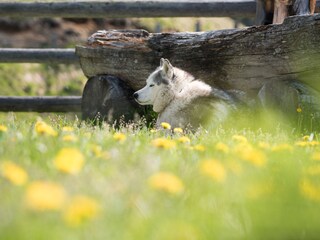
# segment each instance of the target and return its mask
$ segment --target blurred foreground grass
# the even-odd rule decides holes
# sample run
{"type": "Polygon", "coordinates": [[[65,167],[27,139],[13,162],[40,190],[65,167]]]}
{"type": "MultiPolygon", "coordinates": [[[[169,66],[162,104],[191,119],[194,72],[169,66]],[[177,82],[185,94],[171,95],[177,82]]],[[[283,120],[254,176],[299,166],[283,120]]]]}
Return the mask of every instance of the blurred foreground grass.
{"type": "Polygon", "coordinates": [[[35,114],[27,118],[10,114],[1,114],[0,119],[0,239],[184,239],[317,239],[320,233],[318,220],[320,215],[320,145],[318,134],[302,135],[293,131],[276,128],[272,131],[259,128],[252,130],[241,127],[220,127],[207,131],[200,131],[194,134],[186,133],[181,129],[169,130],[169,126],[165,124],[160,132],[144,127],[143,122],[124,126],[117,130],[107,125],[94,127],[56,115],[51,115],[41,120],[35,114]]]}

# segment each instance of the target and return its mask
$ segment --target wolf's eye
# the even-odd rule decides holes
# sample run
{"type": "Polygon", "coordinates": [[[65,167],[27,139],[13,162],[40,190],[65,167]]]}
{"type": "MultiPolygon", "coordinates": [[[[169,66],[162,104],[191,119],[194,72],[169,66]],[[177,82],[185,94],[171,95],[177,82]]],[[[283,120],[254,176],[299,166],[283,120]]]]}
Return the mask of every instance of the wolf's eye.
{"type": "Polygon", "coordinates": [[[150,84],[152,85],[149,85],[149,87],[154,87],[154,84],[150,84]]]}

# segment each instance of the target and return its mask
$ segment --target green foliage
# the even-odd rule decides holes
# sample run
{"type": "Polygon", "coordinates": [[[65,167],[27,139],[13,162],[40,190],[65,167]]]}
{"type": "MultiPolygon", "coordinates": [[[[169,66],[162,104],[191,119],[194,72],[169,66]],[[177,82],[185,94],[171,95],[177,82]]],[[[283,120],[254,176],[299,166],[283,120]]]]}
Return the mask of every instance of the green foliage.
{"type": "MultiPolygon", "coordinates": [[[[28,117],[3,113],[0,117],[0,211],[1,215],[0,228],[0,239],[73,239],[293,239],[313,239],[319,237],[318,219],[320,212],[319,204],[320,200],[320,143],[317,134],[310,134],[304,137],[288,127],[287,130],[282,129],[282,125],[252,129],[245,127],[244,120],[238,121],[239,125],[215,127],[208,131],[200,131],[188,134],[166,129],[156,131],[149,129],[138,123],[124,126],[117,130],[107,125],[96,127],[55,115],[46,116],[39,122],[38,116],[32,115],[28,117]],[[55,183],[66,191],[66,199],[58,209],[38,209],[27,205],[26,194],[35,181],[55,183]],[[55,161],[60,150],[68,148],[77,149],[83,156],[85,161],[79,173],[74,174],[63,172],[55,161]],[[74,197],[79,195],[86,196],[95,201],[98,206],[97,214],[85,203],[73,214],[86,213],[80,224],[71,225],[65,218],[66,210],[74,197]],[[3,166],[8,161],[17,165],[27,173],[28,179],[17,185],[7,176],[3,166]]],[[[72,153],[65,158],[66,168],[72,168],[72,153]]],[[[58,202],[57,197],[46,201],[58,202]]]]}
{"type": "Polygon", "coordinates": [[[82,95],[82,92],[86,79],[79,67],[72,65],[62,65],[58,64],[54,65],[40,64],[13,64],[0,64],[0,77],[2,85],[0,91],[0,95],[9,96],[15,96],[60,95],[82,95]]]}

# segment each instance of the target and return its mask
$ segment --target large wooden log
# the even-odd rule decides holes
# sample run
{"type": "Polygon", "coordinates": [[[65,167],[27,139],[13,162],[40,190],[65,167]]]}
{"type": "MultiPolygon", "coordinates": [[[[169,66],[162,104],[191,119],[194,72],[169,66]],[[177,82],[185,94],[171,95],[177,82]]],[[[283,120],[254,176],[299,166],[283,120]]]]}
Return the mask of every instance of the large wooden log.
{"type": "Polygon", "coordinates": [[[148,76],[159,64],[159,59],[163,57],[168,59],[176,66],[188,71],[198,78],[212,85],[216,85],[224,89],[236,89],[245,91],[250,95],[256,95],[263,85],[267,82],[283,80],[283,81],[300,80],[320,91],[320,15],[316,14],[312,16],[297,16],[287,18],[282,25],[255,26],[247,28],[196,33],[172,33],[150,34],[145,31],[101,31],[94,34],[90,37],[86,45],[76,47],[76,52],[79,57],[82,68],[86,76],[90,77],[103,74],[109,74],[119,77],[129,85],[132,89],[137,90],[143,87],[148,76]]]}

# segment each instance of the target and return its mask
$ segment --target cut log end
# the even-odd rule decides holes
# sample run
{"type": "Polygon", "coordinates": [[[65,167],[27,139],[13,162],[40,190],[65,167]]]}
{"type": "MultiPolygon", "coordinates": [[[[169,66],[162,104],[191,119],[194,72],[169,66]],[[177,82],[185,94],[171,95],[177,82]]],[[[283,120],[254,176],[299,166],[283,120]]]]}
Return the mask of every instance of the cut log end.
{"type": "Polygon", "coordinates": [[[134,92],[130,88],[117,77],[111,76],[105,75],[107,76],[98,76],[90,78],[86,84],[83,92],[82,101],[82,119],[88,121],[93,121],[94,123],[98,123],[104,121],[111,124],[119,124],[121,121],[128,122],[144,114],[144,108],[137,104],[134,100],[132,96],[134,92]]]}

